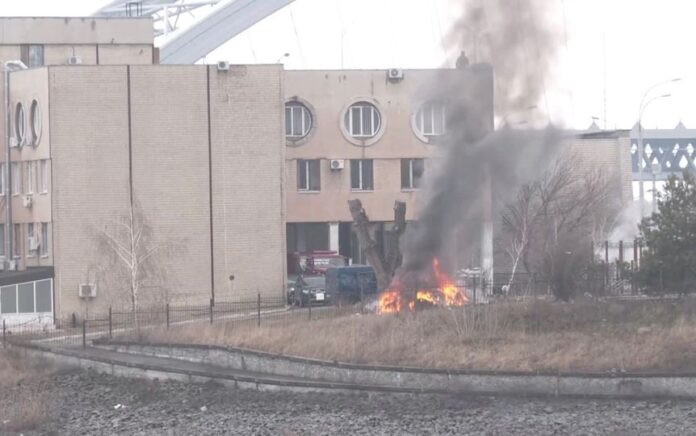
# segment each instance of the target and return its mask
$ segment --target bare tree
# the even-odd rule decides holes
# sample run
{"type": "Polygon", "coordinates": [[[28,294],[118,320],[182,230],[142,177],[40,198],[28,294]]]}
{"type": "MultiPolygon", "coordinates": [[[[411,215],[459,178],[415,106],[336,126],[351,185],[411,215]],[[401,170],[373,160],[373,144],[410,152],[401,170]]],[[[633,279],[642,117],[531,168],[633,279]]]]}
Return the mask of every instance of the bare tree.
{"type": "Polygon", "coordinates": [[[557,297],[566,300],[572,298],[577,277],[594,258],[587,244],[596,237],[598,231],[609,232],[618,210],[611,200],[611,183],[601,170],[583,172],[576,169],[574,156],[566,156],[559,159],[537,180],[522,187],[516,200],[505,207],[502,218],[503,225],[502,244],[511,261],[512,273],[508,285],[511,285],[519,264],[523,264],[528,273],[535,273],[547,279],[551,289],[557,297]]]}
{"type": "Polygon", "coordinates": [[[504,250],[509,257],[512,265],[511,272],[507,285],[508,289],[512,286],[520,261],[528,248],[530,233],[537,217],[538,210],[534,209],[535,191],[535,186],[531,185],[525,185],[521,189],[515,202],[507,205],[502,217],[504,231],[502,244],[504,250]]]}
{"type": "Polygon", "coordinates": [[[113,272],[118,278],[126,282],[126,288],[131,309],[134,314],[138,311],[144,289],[167,289],[162,283],[164,276],[161,261],[174,249],[174,242],[157,242],[153,236],[152,229],[147,223],[139,204],[135,203],[124,216],[116,217],[105,224],[99,229],[100,245],[114,260],[114,264],[121,268],[113,272]]]}

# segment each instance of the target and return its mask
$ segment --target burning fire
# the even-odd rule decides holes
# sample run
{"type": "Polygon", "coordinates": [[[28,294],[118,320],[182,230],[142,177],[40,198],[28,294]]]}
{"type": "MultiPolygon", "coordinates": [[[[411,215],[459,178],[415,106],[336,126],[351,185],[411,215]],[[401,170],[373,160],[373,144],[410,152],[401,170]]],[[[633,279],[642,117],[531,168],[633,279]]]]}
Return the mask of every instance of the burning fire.
{"type": "Polygon", "coordinates": [[[461,289],[459,289],[451,278],[441,270],[439,259],[434,258],[432,262],[432,273],[437,284],[436,289],[418,289],[415,294],[415,300],[411,299],[411,295],[405,295],[403,285],[399,279],[395,279],[389,289],[382,293],[379,302],[378,313],[395,313],[399,312],[406,307],[410,310],[415,310],[417,302],[435,306],[462,306],[468,303],[468,299],[461,289]]]}

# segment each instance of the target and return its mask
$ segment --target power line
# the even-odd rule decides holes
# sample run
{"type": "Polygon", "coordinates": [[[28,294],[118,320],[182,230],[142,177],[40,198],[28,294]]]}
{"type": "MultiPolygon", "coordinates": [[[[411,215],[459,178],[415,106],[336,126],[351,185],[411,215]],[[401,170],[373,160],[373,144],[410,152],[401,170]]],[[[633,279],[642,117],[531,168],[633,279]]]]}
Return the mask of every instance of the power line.
{"type": "Polygon", "coordinates": [[[306,60],[303,51],[296,24],[293,12],[293,6],[291,3],[288,7],[289,14],[291,21],[296,40],[297,45],[299,52],[301,61],[304,68],[306,68],[306,60]]]}
{"type": "Polygon", "coordinates": [[[434,12],[436,22],[440,37],[440,46],[442,50],[443,54],[444,61],[446,62],[447,58],[447,51],[445,46],[444,35],[439,17],[437,2],[439,0],[430,0],[433,7],[433,14],[434,12]]]}

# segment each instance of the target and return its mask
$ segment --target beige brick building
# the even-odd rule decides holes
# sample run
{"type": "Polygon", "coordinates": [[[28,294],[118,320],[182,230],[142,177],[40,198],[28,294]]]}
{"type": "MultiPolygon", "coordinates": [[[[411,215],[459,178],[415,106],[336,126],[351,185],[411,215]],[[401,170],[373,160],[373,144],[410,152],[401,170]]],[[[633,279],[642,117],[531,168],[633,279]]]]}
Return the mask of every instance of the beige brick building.
{"type": "MultiPolygon", "coordinates": [[[[141,302],[181,301],[205,303],[214,296],[217,301],[253,297],[258,292],[270,297],[283,297],[285,278],[285,243],[283,103],[283,66],[231,66],[228,71],[206,66],[154,66],[151,21],[146,19],[0,19],[0,61],[22,60],[29,70],[8,72],[10,168],[8,185],[3,179],[0,217],[3,265],[13,270],[0,275],[0,315],[11,320],[61,317],[128,304],[128,277],[109,242],[127,236],[116,229],[133,215],[135,224],[129,228],[148,237],[143,249],[156,248],[139,296],[141,302]],[[82,298],[77,294],[81,283],[97,286],[95,298],[82,298]],[[7,227],[9,205],[12,225],[7,227]]],[[[0,172],[6,172],[6,150],[3,144],[0,172]]]]}
{"type": "MultiPolygon", "coordinates": [[[[489,95],[479,102],[484,113],[487,109],[490,115],[489,128],[493,128],[492,86],[493,72],[481,64],[462,70],[408,70],[391,72],[386,70],[312,71],[286,71],[286,175],[288,222],[288,251],[335,250],[357,263],[365,263],[366,259],[352,229],[352,220],[347,205],[349,199],[360,198],[373,224],[373,234],[377,242],[384,247],[387,242],[386,234],[392,227],[394,200],[407,202],[407,220],[416,220],[419,211],[420,179],[434,163],[432,158],[438,155],[438,142],[448,131],[446,110],[448,100],[466,97],[461,95],[441,95],[462,82],[473,82],[475,88],[491,88],[489,95]],[[351,124],[358,116],[364,124],[366,113],[368,120],[365,125],[351,124]]],[[[576,158],[579,169],[603,169],[614,182],[616,199],[624,205],[631,201],[630,147],[626,131],[594,132],[568,132],[563,141],[565,150],[576,158]]]]}
{"type": "Polygon", "coordinates": [[[392,225],[394,200],[407,202],[407,220],[416,219],[418,212],[418,195],[423,175],[430,163],[427,159],[437,153],[438,143],[447,131],[447,100],[466,97],[442,94],[448,90],[456,90],[466,83],[470,89],[489,90],[480,101],[482,112],[488,114],[489,129],[493,129],[492,84],[492,70],[484,65],[477,65],[463,70],[446,69],[406,70],[286,71],[286,173],[288,216],[288,250],[293,251],[307,251],[315,249],[329,249],[337,251],[358,263],[367,262],[353,231],[347,201],[352,198],[360,199],[372,222],[375,238],[381,245],[392,225]]]}

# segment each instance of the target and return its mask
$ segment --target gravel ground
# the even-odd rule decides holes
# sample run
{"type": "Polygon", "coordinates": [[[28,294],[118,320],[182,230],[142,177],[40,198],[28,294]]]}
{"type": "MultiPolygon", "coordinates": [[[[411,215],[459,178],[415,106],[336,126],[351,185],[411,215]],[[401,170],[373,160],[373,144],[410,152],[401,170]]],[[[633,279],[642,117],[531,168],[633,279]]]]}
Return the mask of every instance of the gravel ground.
{"type": "MultiPolygon", "coordinates": [[[[528,435],[656,435],[684,435],[696,432],[696,402],[655,401],[655,402],[502,398],[365,394],[295,394],[279,392],[261,392],[231,389],[216,384],[194,385],[172,382],[157,382],[120,378],[88,372],[55,374],[47,384],[34,382],[8,389],[40,389],[47,396],[54,399],[53,411],[37,431],[23,434],[108,435],[114,434],[141,435],[239,434],[244,435],[411,435],[435,434],[528,435]]],[[[0,393],[0,409],[8,398],[13,398],[16,392],[0,393]]]]}

